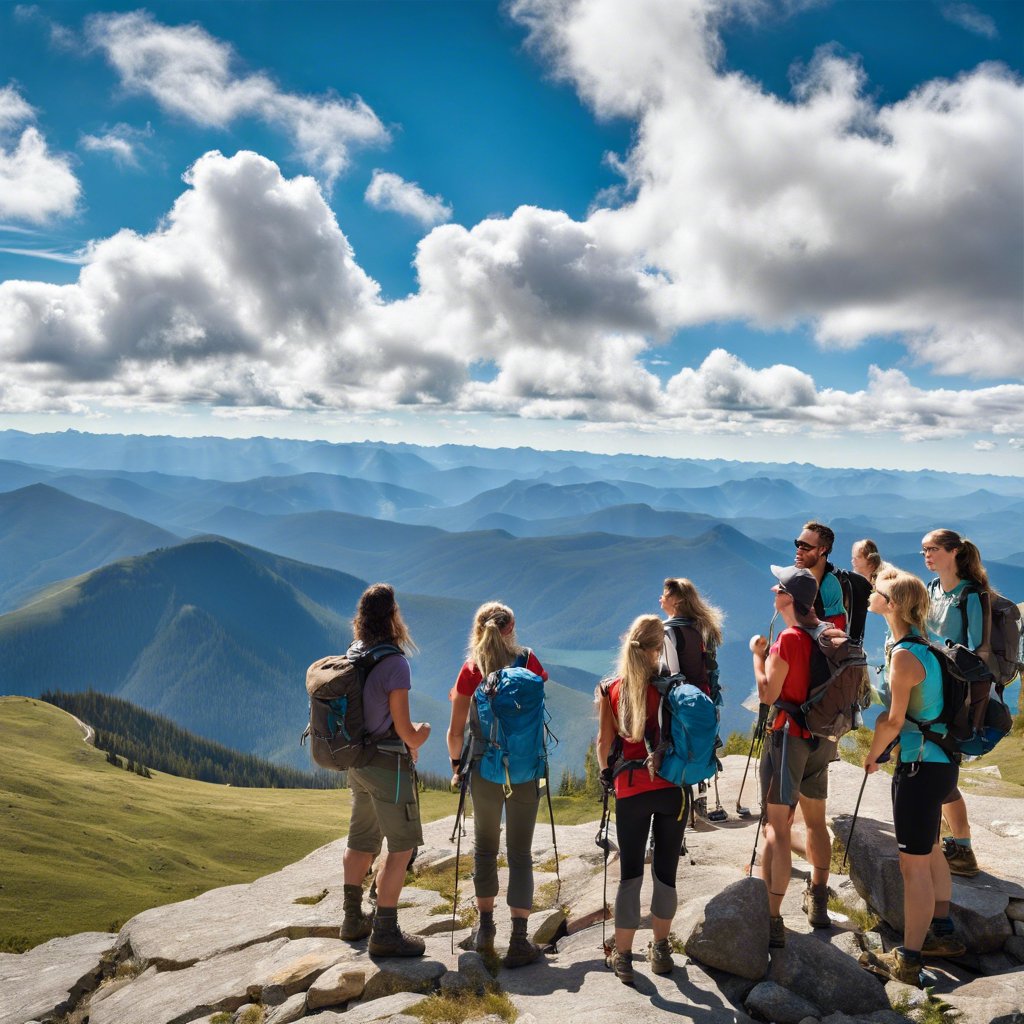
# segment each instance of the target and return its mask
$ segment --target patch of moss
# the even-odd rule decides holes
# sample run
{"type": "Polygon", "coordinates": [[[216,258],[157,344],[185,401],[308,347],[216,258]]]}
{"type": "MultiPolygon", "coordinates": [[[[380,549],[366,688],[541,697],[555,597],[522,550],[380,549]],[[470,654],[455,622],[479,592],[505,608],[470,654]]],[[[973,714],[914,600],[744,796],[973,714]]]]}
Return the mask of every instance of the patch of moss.
{"type": "Polygon", "coordinates": [[[838,897],[830,895],[827,908],[836,913],[846,915],[861,933],[873,930],[880,921],[880,917],[869,910],[863,910],[857,907],[853,907],[838,897]]]}
{"type": "Polygon", "coordinates": [[[543,884],[535,889],[532,911],[542,911],[551,909],[558,905],[559,885],[557,881],[551,881],[543,884]]]}
{"type": "Polygon", "coordinates": [[[934,996],[930,989],[925,989],[926,997],[924,1001],[914,1001],[912,997],[901,992],[891,1004],[894,1011],[903,1015],[916,1024],[954,1024],[958,1018],[958,1012],[948,1003],[934,996]]]}
{"type": "Polygon", "coordinates": [[[321,902],[328,894],[328,889],[324,888],[318,894],[296,898],[292,903],[304,905],[315,905],[321,902]]]}

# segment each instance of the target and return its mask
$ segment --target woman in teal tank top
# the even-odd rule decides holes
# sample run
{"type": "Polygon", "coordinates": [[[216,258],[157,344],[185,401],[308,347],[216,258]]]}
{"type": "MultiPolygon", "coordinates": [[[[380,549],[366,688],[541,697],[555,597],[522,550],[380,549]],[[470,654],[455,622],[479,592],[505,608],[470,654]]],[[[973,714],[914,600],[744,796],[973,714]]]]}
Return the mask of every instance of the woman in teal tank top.
{"type": "MultiPolygon", "coordinates": [[[[937,640],[963,644],[985,656],[983,611],[979,594],[991,589],[979,550],[971,541],[948,529],[937,529],[926,534],[922,541],[922,552],[926,568],[936,576],[929,585],[930,605],[928,619],[929,632],[937,640]]],[[[944,841],[943,849],[952,873],[969,877],[977,875],[980,870],[973,850],[966,803],[958,787],[954,788],[943,800],[943,814],[952,835],[944,841]]]]}
{"type": "Polygon", "coordinates": [[[885,618],[893,641],[887,659],[888,709],[879,716],[865,764],[866,774],[875,773],[897,741],[901,752],[892,783],[893,816],[904,888],[904,943],[887,954],[864,954],[863,965],[877,973],[920,987],[924,956],[960,956],[966,949],[953,935],[949,909],[952,887],[949,869],[938,841],[943,799],[956,785],[958,768],[935,743],[925,739],[915,722],[933,721],[942,709],[942,673],[935,655],[918,638],[925,636],[929,597],[923,582],[911,574],[892,568],[880,571],[869,599],[868,610],[885,618]]]}

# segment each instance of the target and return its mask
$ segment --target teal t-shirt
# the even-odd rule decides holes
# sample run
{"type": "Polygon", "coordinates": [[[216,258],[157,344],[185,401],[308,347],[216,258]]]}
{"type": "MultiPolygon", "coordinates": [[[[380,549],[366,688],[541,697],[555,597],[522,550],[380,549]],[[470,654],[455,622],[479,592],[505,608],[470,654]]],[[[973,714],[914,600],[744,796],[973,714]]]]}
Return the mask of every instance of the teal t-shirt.
{"type": "Polygon", "coordinates": [[[819,590],[824,609],[824,616],[828,617],[847,614],[843,601],[842,587],[834,573],[827,572],[822,579],[819,590]]]}
{"type": "MultiPolygon", "coordinates": [[[[910,717],[925,722],[936,718],[942,710],[943,687],[940,665],[935,655],[925,647],[903,639],[892,646],[890,653],[898,649],[908,650],[921,664],[925,671],[925,678],[911,689],[907,710],[908,717],[900,730],[900,762],[928,762],[949,763],[950,759],[935,743],[924,739],[917,725],[910,721],[910,717]]],[[[886,677],[883,698],[887,707],[891,704],[891,694],[886,677]]],[[[939,724],[933,727],[936,732],[945,732],[945,725],[939,724]]],[[[886,676],[888,672],[889,656],[886,658],[886,676]]]]}
{"type": "Polygon", "coordinates": [[[939,581],[935,579],[929,584],[930,608],[927,619],[928,632],[937,640],[963,644],[973,650],[981,646],[983,633],[983,618],[980,598],[976,591],[964,595],[964,591],[973,584],[964,579],[948,592],[943,590],[939,581]],[[960,605],[966,600],[968,628],[968,636],[964,637],[962,612],[960,605]]]}

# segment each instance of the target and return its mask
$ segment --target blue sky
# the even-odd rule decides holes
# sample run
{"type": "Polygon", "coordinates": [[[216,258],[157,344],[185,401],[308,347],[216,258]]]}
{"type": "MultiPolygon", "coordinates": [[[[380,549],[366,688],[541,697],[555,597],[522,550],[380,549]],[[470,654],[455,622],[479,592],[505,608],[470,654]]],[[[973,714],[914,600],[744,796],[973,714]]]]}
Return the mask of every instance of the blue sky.
{"type": "Polygon", "coordinates": [[[0,13],[0,428],[109,430],[491,443],[913,467],[931,465],[1019,473],[1024,466],[1022,87],[1024,8],[1016,3],[800,3],[518,0],[510,5],[465,2],[225,3],[4,5],[0,13]]]}

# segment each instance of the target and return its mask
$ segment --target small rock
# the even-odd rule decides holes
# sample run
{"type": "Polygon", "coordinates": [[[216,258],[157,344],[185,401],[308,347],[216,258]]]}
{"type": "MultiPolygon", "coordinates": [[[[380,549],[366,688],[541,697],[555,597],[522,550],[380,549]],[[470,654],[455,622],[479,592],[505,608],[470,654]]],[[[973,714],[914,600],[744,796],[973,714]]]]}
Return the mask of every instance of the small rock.
{"type": "Polygon", "coordinates": [[[261,995],[262,1002],[267,1005],[278,1005],[294,994],[307,990],[312,982],[329,967],[348,956],[348,949],[305,954],[288,964],[268,978],[261,995]]]}
{"type": "Polygon", "coordinates": [[[756,984],[747,997],[745,1003],[746,1008],[759,1016],[776,1024],[797,1024],[808,1017],[817,1018],[819,1010],[816,1005],[770,981],[763,981],[756,984]]]}
{"type": "Polygon", "coordinates": [[[1014,898],[1010,898],[1006,910],[1006,916],[1012,921],[1024,921],[1024,899],[1014,898]]]}
{"type": "Polygon", "coordinates": [[[531,914],[528,920],[528,929],[534,943],[543,946],[553,943],[567,921],[565,911],[560,907],[552,909],[531,914]]]}
{"type": "Polygon", "coordinates": [[[1024,833],[1019,823],[994,820],[987,827],[996,834],[1004,838],[1020,838],[1024,833]]]}
{"type": "Polygon", "coordinates": [[[903,983],[896,980],[891,980],[885,983],[885,993],[891,1005],[900,1004],[912,1008],[924,1005],[928,1002],[929,996],[925,991],[914,986],[903,983]]]}
{"type": "Polygon", "coordinates": [[[267,1007],[266,1012],[265,1024],[291,1024],[302,1019],[306,1014],[306,996],[304,991],[288,997],[282,1004],[267,1007]]]}
{"type": "Polygon", "coordinates": [[[493,980],[491,975],[481,954],[475,951],[461,953],[458,959],[458,973],[469,980],[475,988],[480,994],[493,980]]]}
{"type": "Polygon", "coordinates": [[[364,967],[354,968],[351,964],[341,963],[327,969],[311,985],[306,994],[307,1007],[312,1010],[338,1005],[361,997],[366,985],[368,968],[364,967]]]}
{"type": "Polygon", "coordinates": [[[374,962],[378,972],[372,977],[367,974],[365,988],[362,995],[362,1001],[367,1002],[404,992],[425,993],[447,972],[447,967],[438,961],[421,958],[387,958],[374,962]]]}
{"type": "Polygon", "coordinates": [[[234,1022],[249,1021],[261,1021],[264,1019],[263,1014],[263,1007],[254,1003],[246,1003],[236,1009],[234,1016],[234,1022]]]}
{"type": "Polygon", "coordinates": [[[1014,935],[1019,936],[1024,936],[1024,921],[1018,920],[1011,920],[1012,927],[1014,935]]]}
{"type": "Polygon", "coordinates": [[[455,996],[475,990],[476,986],[471,979],[457,971],[448,971],[440,978],[440,990],[443,995],[455,996]]]}

